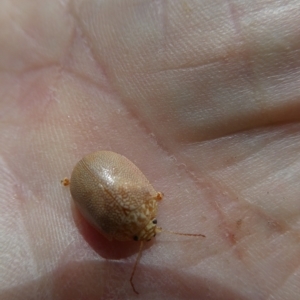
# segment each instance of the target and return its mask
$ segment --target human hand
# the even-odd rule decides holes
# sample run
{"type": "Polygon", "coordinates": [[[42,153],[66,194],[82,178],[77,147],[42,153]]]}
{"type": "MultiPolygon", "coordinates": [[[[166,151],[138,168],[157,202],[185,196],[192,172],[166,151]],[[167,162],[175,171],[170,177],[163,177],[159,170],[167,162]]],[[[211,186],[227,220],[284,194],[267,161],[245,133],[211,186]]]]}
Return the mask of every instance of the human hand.
{"type": "Polygon", "coordinates": [[[110,242],[89,227],[73,207],[68,189],[60,186],[60,179],[69,175],[77,161],[86,154],[98,150],[110,150],[126,156],[140,168],[157,190],[166,194],[159,206],[158,224],[166,229],[183,232],[206,234],[206,238],[192,238],[161,234],[145,248],[134,278],[135,286],[143,299],[297,299],[300,291],[297,267],[300,255],[299,238],[299,118],[299,27],[299,2],[276,1],[239,2],[185,1],[108,1],[9,1],[1,3],[0,56],[1,78],[1,172],[0,176],[1,226],[1,299],[135,299],[129,280],[139,244],[110,242]]]}

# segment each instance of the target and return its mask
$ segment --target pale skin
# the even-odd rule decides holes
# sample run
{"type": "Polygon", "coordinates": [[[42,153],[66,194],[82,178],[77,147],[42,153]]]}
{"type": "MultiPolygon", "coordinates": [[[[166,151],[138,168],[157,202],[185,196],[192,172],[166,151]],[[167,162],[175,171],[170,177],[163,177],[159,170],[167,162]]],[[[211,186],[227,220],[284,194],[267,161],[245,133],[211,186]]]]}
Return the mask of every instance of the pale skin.
{"type": "Polygon", "coordinates": [[[217,299],[298,299],[300,292],[300,205],[300,150],[300,37],[299,1],[109,1],[0,1],[0,92],[0,165],[0,237],[0,299],[40,299],[41,294],[50,299],[217,299]],[[140,295],[133,293],[129,280],[139,246],[136,242],[109,242],[86,223],[73,206],[68,188],[61,185],[60,180],[70,176],[73,167],[83,155],[97,150],[110,150],[125,155],[139,167],[157,190],[164,193],[164,199],[159,203],[158,226],[169,230],[205,234],[207,238],[185,237],[161,233],[152,241],[146,244],[134,278],[134,284],[140,295]]]}

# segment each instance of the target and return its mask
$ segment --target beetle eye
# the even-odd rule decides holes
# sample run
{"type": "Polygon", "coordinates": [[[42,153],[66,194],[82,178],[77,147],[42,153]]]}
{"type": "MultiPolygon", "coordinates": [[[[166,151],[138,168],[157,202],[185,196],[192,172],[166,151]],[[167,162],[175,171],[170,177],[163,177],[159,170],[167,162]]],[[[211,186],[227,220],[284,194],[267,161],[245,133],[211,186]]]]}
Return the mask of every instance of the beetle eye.
{"type": "Polygon", "coordinates": [[[152,222],[153,224],[157,224],[157,220],[155,218],[152,222]]]}
{"type": "Polygon", "coordinates": [[[135,235],[133,238],[135,241],[138,241],[138,236],[135,235]]]}

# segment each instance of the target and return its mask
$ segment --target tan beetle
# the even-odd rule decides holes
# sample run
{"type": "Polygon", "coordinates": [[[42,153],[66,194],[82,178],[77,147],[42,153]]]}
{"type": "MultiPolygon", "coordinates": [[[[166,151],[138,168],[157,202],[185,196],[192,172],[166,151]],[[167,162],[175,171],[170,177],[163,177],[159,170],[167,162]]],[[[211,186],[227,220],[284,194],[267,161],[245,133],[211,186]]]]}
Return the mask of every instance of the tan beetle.
{"type": "MultiPolygon", "coordinates": [[[[70,190],[72,197],[83,216],[109,240],[130,241],[141,241],[140,248],[130,279],[130,282],[134,292],[138,294],[133,283],[133,278],[141,253],[144,241],[149,241],[158,233],[163,229],[157,226],[156,214],[157,212],[157,201],[162,200],[163,194],[155,190],[141,171],[132,162],[122,155],[109,151],[99,151],[90,154],[82,158],[76,165],[73,170],[70,181],[66,178],[62,180],[62,184],[66,186],[70,184],[70,190]]],[[[201,234],[189,234],[166,231],[167,232],[182,235],[206,237],[201,234]]]]}

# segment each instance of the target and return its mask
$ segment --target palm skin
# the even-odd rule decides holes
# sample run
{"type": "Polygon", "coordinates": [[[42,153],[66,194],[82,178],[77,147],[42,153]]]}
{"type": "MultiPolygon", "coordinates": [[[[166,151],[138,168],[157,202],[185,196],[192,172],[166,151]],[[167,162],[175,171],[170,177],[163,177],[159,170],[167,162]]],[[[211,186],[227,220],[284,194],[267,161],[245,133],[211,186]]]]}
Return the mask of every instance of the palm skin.
{"type": "Polygon", "coordinates": [[[0,175],[1,231],[0,237],[1,299],[136,299],[128,280],[138,251],[138,243],[109,242],[88,225],[73,206],[68,188],[62,187],[59,180],[69,175],[77,161],[86,154],[98,150],[110,150],[125,155],[139,167],[157,190],[166,195],[159,205],[158,225],[168,230],[205,234],[207,238],[185,237],[162,233],[145,247],[134,278],[134,283],[141,299],[298,299],[300,292],[299,276],[300,248],[299,226],[300,126],[300,67],[299,20],[300,6],[298,1],[139,1],[135,0],[79,1],[47,1],[5,1],[1,3],[0,56],[1,109],[0,113],[1,169],[0,175]]]}

